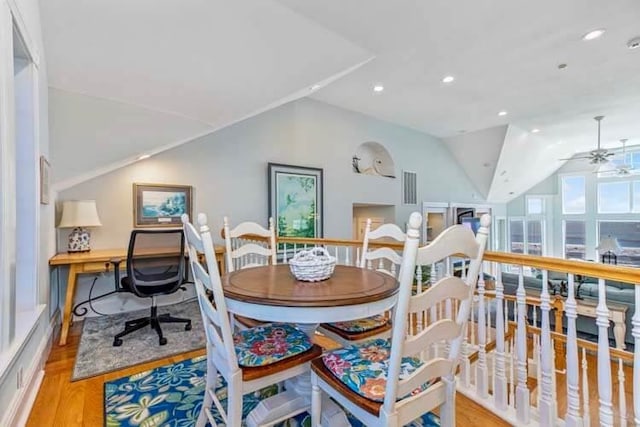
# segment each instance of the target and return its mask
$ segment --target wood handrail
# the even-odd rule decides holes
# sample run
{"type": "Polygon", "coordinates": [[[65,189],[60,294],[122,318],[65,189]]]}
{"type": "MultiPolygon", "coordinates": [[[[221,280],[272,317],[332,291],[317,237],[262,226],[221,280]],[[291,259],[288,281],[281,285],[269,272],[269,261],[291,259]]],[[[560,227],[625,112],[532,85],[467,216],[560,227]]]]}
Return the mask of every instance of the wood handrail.
{"type": "MultiPolygon", "coordinates": [[[[490,251],[485,251],[484,256],[485,261],[516,265],[528,266],[550,271],[607,279],[636,285],[640,285],[640,268],[626,267],[585,261],[569,260],[558,258],[490,251]]],[[[276,237],[277,243],[286,243],[300,245],[322,245],[362,247],[362,240],[344,239],[310,238],[286,237],[276,237]]],[[[369,246],[373,248],[380,247],[387,247],[401,251],[403,247],[403,243],[370,241],[369,246]]],[[[259,236],[246,236],[249,240],[266,240],[259,236]]]]}

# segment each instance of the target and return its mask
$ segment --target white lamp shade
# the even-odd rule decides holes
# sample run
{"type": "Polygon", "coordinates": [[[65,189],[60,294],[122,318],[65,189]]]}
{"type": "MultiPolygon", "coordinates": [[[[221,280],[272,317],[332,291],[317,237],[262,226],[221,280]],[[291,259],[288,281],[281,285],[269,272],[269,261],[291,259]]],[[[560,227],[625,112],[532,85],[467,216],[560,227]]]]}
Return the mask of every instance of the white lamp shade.
{"type": "Polygon", "coordinates": [[[84,227],[94,227],[102,225],[98,216],[96,204],[95,200],[74,200],[70,201],[64,201],[63,204],[62,216],[58,227],[61,228],[84,227]]]}
{"type": "Polygon", "coordinates": [[[622,250],[616,238],[609,236],[606,237],[601,239],[599,244],[596,249],[600,254],[604,254],[609,251],[615,254],[619,253],[622,250]]]}

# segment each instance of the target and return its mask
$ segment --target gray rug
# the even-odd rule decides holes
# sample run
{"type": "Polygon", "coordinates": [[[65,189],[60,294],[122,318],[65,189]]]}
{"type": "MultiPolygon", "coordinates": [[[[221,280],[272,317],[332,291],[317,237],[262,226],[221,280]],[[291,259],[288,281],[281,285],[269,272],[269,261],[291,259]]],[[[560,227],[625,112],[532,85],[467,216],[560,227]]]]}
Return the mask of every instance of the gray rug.
{"type": "Polygon", "coordinates": [[[138,330],[124,337],[122,347],[113,347],[113,337],[124,329],[125,320],[131,320],[149,315],[149,309],[108,316],[84,319],[83,329],[73,371],[72,381],[79,380],[134,365],[206,347],[206,341],[197,299],[193,299],[171,305],[158,307],[158,314],[169,313],[173,316],[192,319],[192,328],[189,332],[184,330],[184,324],[161,324],[163,332],[168,342],[163,346],[159,346],[157,333],[149,327],[138,330]]]}

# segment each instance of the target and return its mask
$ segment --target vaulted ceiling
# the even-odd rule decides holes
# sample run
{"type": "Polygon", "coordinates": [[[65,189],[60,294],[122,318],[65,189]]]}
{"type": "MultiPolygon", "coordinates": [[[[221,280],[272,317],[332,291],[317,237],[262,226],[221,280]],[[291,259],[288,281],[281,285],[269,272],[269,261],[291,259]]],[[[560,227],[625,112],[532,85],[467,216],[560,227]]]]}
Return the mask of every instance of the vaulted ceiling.
{"type": "MultiPolygon", "coordinates": [[[[470,176],[479,176],[482,192],[489,200],[502,201],[527,190],[531,182],[542,180],[563,164],[556,159],[594,148],[596,141],[595,115],[607,115],[603,125],[603,145],[613,148],[620,138],[629,138],[631,146],[640,142],[640,49],[628,50],[626,41],[640,34],[640,3],[636,0],[617,0],[605,3],[600,0],[488,0],[484,1],[454,0],[443,2],[404,0],[328,0],[191,0],[82,2],[42,0],[41,7],[54,110],[60,104],[59,123],[74,123],[73,109],[98,110],[104,117],[94,138],[90,128],[74,131],[83,137],[97,160],[84,170],[55,169],[58,183],[69,185],[94,173],[133,161],[139,153],[159,151],[303,95],[443,137],[455,155],[464,157],[464,147],[487,143],[484,162],[460,161],[470,176]],[[599,40],[583,41],[582,35],[598,27],[608,30],[599,40]],[[519,162],[534,155],[541,166],[531,170],[517,166],[519,162]],[[481,133],[477,131],[501,127],[510,131],[481,133]],[[449,85],[441,81],[447,74],[456,77],[449,85]],[[386,88],[378,94],[371,90],[376,83],[386,88]],[[141,119],[125,123],[130,113],[141,119]],[[531,174],[519,181],[512,174],[531,174]],[[499,135],[497,140],[488,141],[486,135],[499,135]],[[541,129],[535,136],[527,134],[534,128],[541,129]],[[163,122],[154,130],[153,122],[163,122]],[[136,137],[126,137],[127,129],[136,137]],[[109,123],[117,123],[110,132],[109,123]]],[[[69,148],[58,150],[54,139],[54,161],[64,163],[69,148]]],[[[79,135],[67,135],[61,125],[51,138],[77,140],[79,135]]]]}

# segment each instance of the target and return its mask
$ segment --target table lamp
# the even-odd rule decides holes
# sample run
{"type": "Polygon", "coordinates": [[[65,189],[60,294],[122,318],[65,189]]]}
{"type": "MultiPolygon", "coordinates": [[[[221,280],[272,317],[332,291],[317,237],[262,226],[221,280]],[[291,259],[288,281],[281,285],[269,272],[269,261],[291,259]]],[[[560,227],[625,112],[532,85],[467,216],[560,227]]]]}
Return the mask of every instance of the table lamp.
{"type": "Polygon", "coordinates": [[[94,227],[102,225],[98,216],[95,200],[72,200],[63,202],[62,216],[57,228],[73,228],[68,239],[68,252],[73,253],[90,251],[90,231],[85,227],[94,227]]]}
{"type": "Polygon", "coordinates": [[[622,250],[616,238],[612,237],[609,235],[601,239],[599,245],[595,248],[601,256],[601,263],[617,264],[617,254],[622,250]]]}

